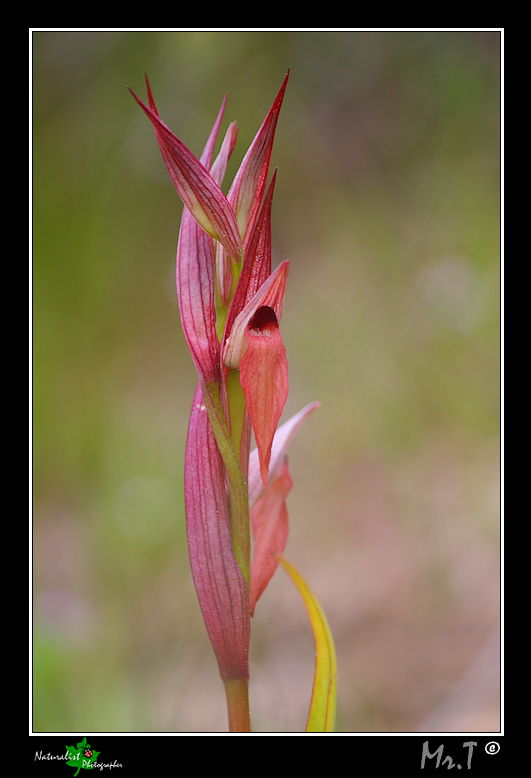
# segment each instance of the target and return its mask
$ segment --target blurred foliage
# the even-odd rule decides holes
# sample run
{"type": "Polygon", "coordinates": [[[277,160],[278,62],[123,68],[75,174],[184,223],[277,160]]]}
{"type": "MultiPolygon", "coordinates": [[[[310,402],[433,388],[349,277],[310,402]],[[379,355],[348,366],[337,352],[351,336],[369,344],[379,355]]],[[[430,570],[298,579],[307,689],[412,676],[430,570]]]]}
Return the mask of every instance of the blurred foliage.
{"type": "MultiPolygon", "coordinates": [[[[236,119],[240,136],[225,179],[229,182],[290,67],[291,71],[271,163],[279,168],[273,211],[273,259],[292,260],[282,329],[290,363],[290,392],[285,417],[316,398],[323,403],[293,446],[291,462],[295,485],[290,501],[291,536],[287,550],[319,598],[329,618],[339,654],[339,727],[346,731],[417,730],[457,686],[498,620],[500,244],[500,34],[495,32],[213,31],[34,31],[32,37],[33,139],[33,431],[34,731],[196,731],[226,729],[224,698],[189,575],[184,524],[182,475],[185,435],[195,376],[181,330],[172,279],[181,205],[164,168],[151,126],[124,87],[144,95],[144,72],[148,73],[161,118],[199,155],[223,98],[229,92],[224,126],[236,119]]],[[[251,696],[256,730],[303,730],[311,688],[313,649],[304,614],[286,580],[277,574],[254,621],[251,696]]],[[[467,705],[446,726],[460,727],[467,705]]]]}

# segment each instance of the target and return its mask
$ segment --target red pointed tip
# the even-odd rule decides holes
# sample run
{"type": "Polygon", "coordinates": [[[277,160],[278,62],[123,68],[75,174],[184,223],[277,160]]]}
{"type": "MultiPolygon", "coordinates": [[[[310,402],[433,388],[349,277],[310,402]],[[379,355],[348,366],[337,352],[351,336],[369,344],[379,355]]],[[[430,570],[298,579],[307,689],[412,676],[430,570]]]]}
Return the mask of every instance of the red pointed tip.
{"type": "Polygon", "coordinates": [[[154,99],[152,93],[147,74],[144,74],[149,104],[151,109],[157,116],[159,115],[155,105],[154,99]]]}
{"type": "Polygon", "coordinates": [[[261,479],[265,490],[267,487],[268,481],[269,469],[270,455],[271,451],[270,448],[268,454],[262,460],[260,464],[261,479]]]}
{"type": "Polygon", "coordinates": [[[149,107],[141,100],[129,86],[126,87],[136,101],[155,125],[153,118],[154,117],[157,122],[163,126],[165,126],[160,117],[157,109],[154,100],[147,76],[146,74],[145,77],[149,106],[149,107]]]}
{"type": "Polygon", "coordinates": [[[280,110],[284,96],[288,81],[289,77],[290,70],[288,70],[285,77],[281,87],[273,104],[272,109],[278,113],[280,110]]]}
{"type": "Polygon", "coordinates": [[[128,90],[137,102],[140,102],[139,99],[132,89],[129,85],[126,85],[127,90],[128,90]]]}
{"type": "Polygon", "coordinates": [[[151,113],[149,112],[154,113],[151,109],[146,106],[144,102],[139,98],[131,88],[131,87],[127,86],[127,88],[133,97],[139,105],[149,117],[151,113]]]}

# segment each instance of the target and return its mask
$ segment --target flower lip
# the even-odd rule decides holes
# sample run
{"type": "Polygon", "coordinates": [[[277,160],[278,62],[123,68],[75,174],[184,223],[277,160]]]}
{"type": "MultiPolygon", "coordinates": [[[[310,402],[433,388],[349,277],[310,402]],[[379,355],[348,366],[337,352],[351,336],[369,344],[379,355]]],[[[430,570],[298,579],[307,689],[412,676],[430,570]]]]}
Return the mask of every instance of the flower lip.
{"type": "Polygon", "coordinates": [[[277,317],[273,308],[264,304],[258,308],[256,312],[250,320],[248,324],[248,329],[251,334],[257,336],[271,336],[278,325],[277,317]]]}
{"type": "Polygon", "coordinates": [[[226,367],[239,369],[241,360],[246,349],[247,343],[248,324],[259,308],[263,306],[272,307],[275,313],[277,321],[277,326],[283,312],[284,298],[286,279],[290,261],[284,260],[276,269],[263,283],[255,294],[241,310],[235,318],[223,349],[223,360],[226,367]]]}
{"type": "Polygon", "coordinates": [[[273,307],[263,305],[258,308],[249,321],[246,333],[247,339],[247,347],[240,362],[240,382],[244,392],[247,406],[259,453],[261,477],[265,488],[267,486],[271,449],[275,431],[288,395],[288,366],[285,349],[280,333],[277,317],[273,307]]]}

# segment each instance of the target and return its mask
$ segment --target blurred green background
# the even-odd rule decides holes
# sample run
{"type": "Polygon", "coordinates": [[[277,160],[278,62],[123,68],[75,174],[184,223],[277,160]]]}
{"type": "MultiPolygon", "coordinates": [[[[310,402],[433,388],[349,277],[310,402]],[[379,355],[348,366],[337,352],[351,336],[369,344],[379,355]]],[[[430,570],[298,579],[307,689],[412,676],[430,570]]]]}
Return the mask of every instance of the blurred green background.
{"type": "MultiPolygon", "coordinates": [[[[234,119],[241,129],[226,180],[230,180],[290,67],[291,75],[277,132],[271,167],[279,167],[273,210],[273,264],[291,259],[282,331],[290,365],[290,393],[284,419],[314,399],[322,402],[293,445],[290,458],[294,487],[289,499],[291,532],[285,554],[305,575],[327,613],[336,641],[339,670],[338,731],[494,731],[500,727],[498,698],[500,390],[500,32],[317,31],[33,31],[32,36],[33,122],[33,727],[35,731],[226,731],[224,694],[195,597],[186,551],[182,477],[187,422],[196,376],[181,332],[174,288],[174,264],[181,205],[161,159],[151,125],[125,87],[145,96],[144,73],[148,73],[161,118],[199,155],[226,91],[229,97],[222,131],[234,119]]],[[[280,570],[261,600],[254,619],[251,658],[251,707],[256,732],[304,730],[313,676],[313,641],[304,609],[286,576],[280,570]]]]}

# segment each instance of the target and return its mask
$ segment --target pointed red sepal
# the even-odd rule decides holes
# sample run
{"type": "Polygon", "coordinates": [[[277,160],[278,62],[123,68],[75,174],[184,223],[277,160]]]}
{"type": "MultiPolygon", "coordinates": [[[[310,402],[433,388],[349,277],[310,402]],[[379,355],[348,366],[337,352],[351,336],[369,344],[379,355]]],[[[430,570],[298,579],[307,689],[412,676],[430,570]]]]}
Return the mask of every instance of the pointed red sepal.
{"type": "Polygon", "coordinates": [[[182,217],[177,250],[176,273],[176,287],[182,328],[199,377],[203,384],[219,381],[220,373],[219,359],[220,347],[216,332],[216,317],[214,297],[214,251],[212,238],[203,231],[192,216],[189,210],[184,207],[182,217]]]}
{"type": "MultiPolygon", "coordinates": [[[[245,254],[239,279],[233,295],[225,327],[223,342],[231,331],[235,319],[250,302],[271,275],[271,209],[276,177],[276,170],[273,175],[254,229],[252,237],[245,247],[245,254]]],[[[284,293],[283,289],[276,292],[279,301],[284,293]]],[[[278,303],[267,302],[276,310],[278,303]]],[[[281,281],[281,286],[285,286],[285,275],[281,281]]],[[[279,310],[281,316],[281,308],[279,310]]]]}
{"type": "Polygon", "coordinates": [[[204,166],[186,146],[174,134],[160,118],[157,110],[146,78],[150,106],[145,105],[130,88],[130,92],[152,122],[161,152],[171,178],[183,202],[204,230],[222,244],[233,259],[240,262],[243,250],[235,215],[230,204],[217,183],[204,166]]]}
{"type": "Polygon", "coordinates": [[[210,174],[219,186],[221,186],[226,170],[227,164],[235,145],[238,133],[238,129],[235,122],[234,122],[229,125],[219,153],[210,170],[210,174]]]}
{"type": "MultiPolygon", "coordinates": [[[[199,376],[203,384],[208,384],[212,381],[219,381],[220,365],[220,346],[216,331],[216,315],[214,295],[214,270],[215,253],[212,238],[202,229],[186,206],[182,216],[177,251],[176,274],[176,284],[182,327],[199,376]]],[[[212,165],[213,152],[224,110],[224,101],[199,161],[208,169],[211,166],[211,175],[217,183],[221,184],[236,139],[237,129],[234,123],[229,126],[217,158],[212,165]]],[[[150,90],[148,84],[148,94],[151,107],[155,110],[150,90]]]]}
{"type": "Polygon", "coordinates": [[[270,306],[260,306],[247,326],[247,348],[240,362],[240,380],[245,396],[250,419],[255,435],[259,455],[261,476],[264,486],[267,486],[270,456],[274,435],[288,395],[288,366],[285,349],[281,336],[275,311],[270,306]]]}
{"type": "MultiPolygon", "coordinates": [[[[214,253],[213,240],[200,226],[187,207],[184,207],[178,241],[176,269],[176,284],[182,327],[199,376],[203,384],[219,380],[219,343],[216,333],[216,315],[214,297],[214,253]]],[[[234,145],[235,125],[230,125],[217,158],[212,166],[213,176],[220,184],[224,173],[227,162],[234,145]]],[[[224,101],[199,161],[208,169],[211,165],[214,148],[224,110],[224,101]]],[[[148,95],[151,108],[156,111],[148,83],[148,95]]]]}
{"type": "Polygon", "coordinates": [[[254,229],[254,224],[259,212],[266,183],[274,138],[279,115],[285,92],[289,75],[288,71],[275,100],[249,148],[235,176],[227,197],[233,208],[236,216],[241,237],[245,246],[254,229]]]}
{"type": "Polygon", "coordinates": [[[293,484],[285,457],[282,462],[276,479],[271,482],[251,511],[251,523],[254,539],[254,550],[251,571],[251,586],[250,609],[253,616],[256,604],[278,567],[278,555],[282,555],[287,541],[289,528],[286,498],[293,484]]]}

